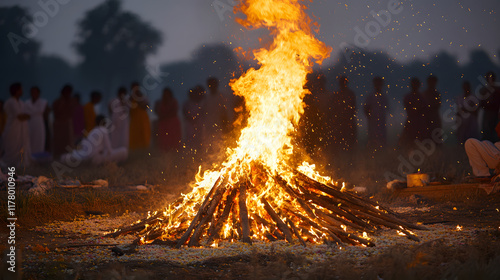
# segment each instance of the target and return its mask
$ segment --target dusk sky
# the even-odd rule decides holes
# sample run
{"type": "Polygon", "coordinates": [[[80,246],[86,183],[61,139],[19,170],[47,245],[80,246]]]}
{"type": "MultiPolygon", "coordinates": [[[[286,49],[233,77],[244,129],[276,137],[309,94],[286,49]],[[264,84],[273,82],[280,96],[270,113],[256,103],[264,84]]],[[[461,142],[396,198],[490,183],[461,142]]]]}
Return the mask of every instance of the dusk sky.
{"type": "MultiPolygon", "coordinates": [[[[403,62],[417,58],[428,59],[443,50],[457,56],[459,62],[466,62],[468,52],[474,49],[481,48],[485,49],[497,63],[500,44],[498,12],[500,8],[500,0],[470,0],[458,1],[452,0],[432,1],[422,0],[420,1],[402,1],[399,14],[391,14],[391,19],[378,35],[369,38],[366,49],[373,50],[384,50],[391,56],[403,62]]],[[[132,11],[163,33],[164,41],[156,54],[149,57],[148,64],[160,64],[189,59],[193,51],[203,44],[225,43],[235,47],[241,46],[246,49],[256,46],[256,32],[243,32],[240,26],[234,22],[234,16],[231,12],[220,10],[222,5],[237,2],[230,0],[190,0],[176,1],[144,0],[140,1],[124,0],[123,5],[126,10],[132,11]]],[[[316,0],[312,3],[305,2],[320,25],[320,38],[334,49],[334,55],[339,51],[339,46],[344,42],[354,46],[357,30],[364,30],[369,25],[376,29],[375,21],[370,11],[388,10],[390,0],[378,1],[336,1],[316,0]]],[[[61,6],[59,12],[49,20],[48,24],[40,29],[35,39],[42,43],[42,53],[61,56],[72,64],[76,64],[79,59],[71,45],[75,41],[76,24],[83,16],[85,12],[105,1],[93,0],[80,1],[74,0],[61,6]]],[[[17,4],[28,8],[31,14],[42,10],[37,1],[19,0],[1,0],[0,6],[9,6],[17,4]]]]}

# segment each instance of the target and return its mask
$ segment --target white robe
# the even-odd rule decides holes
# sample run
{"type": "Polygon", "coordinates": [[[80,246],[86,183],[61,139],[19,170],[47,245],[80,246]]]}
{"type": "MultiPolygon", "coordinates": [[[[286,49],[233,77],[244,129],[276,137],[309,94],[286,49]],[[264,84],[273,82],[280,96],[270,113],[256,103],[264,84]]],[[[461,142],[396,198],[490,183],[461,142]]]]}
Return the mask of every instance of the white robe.
{"type": "Polygon", "coordinates": [[[114,148],[118,148],[122,147],[127,148],[129,147],[129,141],[130,113],[130,109],[126,102],[122,103],[119,98],[115,98],[110,101],[109,105],[111,112],[111,116],[112,126],[110,129],[110,136],[111,146],[114,148]]]}
{"type": "Polygon", "coordinates": [[[26,112],[30,115],[29,126],[30,141],[31,153],[33,154],[40,153],[45,151],[45,147],[46,133],[44,121],[44,113],[47,106],[47,100],[39,98],[34,104],[31,98],[25,102],[26,112]]]}
{"type": "Polygon", "coordinates": [[[91,132],[81,142],[78,149],[74,150],[70,153],[61,155],[61,161],[71,167],[76,167],[83,162],[88,162],[97,165],[107,162],[119,162],[125,160],[128,155],[128,149],[124,147],[112,149],[108,130],[102,126],[98,126],[91,130],[91,132]]]}
{"type": "Polygon", "coordinates": [[[17,100],[11,96],[4,104],[4,110],[7,116],[6,126],[2,135],[3,141],[3,146],[5,153],[2,158],[3,163],[9,166],[14,166],[19,167],[22,163],[25,167],[29,165],[31,160],[30,141],[29,137],[28,120],[22,121],[17,118],[21,114],[26,113],[25,108],[25,103],[21,100],[17,100]]]}

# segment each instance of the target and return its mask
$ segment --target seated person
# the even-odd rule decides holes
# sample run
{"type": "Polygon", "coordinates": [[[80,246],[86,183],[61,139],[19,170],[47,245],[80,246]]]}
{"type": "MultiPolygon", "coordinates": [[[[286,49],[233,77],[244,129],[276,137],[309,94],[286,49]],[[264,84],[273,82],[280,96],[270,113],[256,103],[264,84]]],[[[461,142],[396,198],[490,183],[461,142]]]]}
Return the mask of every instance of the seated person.
{"type": "Polygon", "coordinates": [[[126,160],[128,156],[128,148],[123,147],[112,149],[108,129],[105,127],[106,121],[104,116],[100,115],[96,117],[96,127],[91,130],[87,137],[82,140],[78,148],[69,153],[61,155],[61,161],[71,166],[79,163],[80,162],[89,162],[93,164],[98,165],[108,162],[118,162],[126,160]]]}
{"type": "MultiPolygon", "coordinates": [[[[479,177],[491,177],[490,169],[494,169],[496,174],[500,174],[500,141],[493,143],[487,140],[483,141],[477,140],[479,139],[469,138],[465,143],[465,150],[467,154],[471,167],[472,167],[474,176],[479,177]]],[[[496,132],[500,137],[500,122],[496,127],[496,132]]]]}

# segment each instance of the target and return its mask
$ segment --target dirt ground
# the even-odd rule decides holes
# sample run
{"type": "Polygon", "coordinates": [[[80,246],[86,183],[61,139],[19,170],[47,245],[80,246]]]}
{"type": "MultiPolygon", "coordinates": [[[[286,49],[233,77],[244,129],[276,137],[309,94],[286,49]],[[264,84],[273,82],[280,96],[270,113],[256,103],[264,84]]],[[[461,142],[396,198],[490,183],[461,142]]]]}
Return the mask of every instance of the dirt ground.
{"type": "MultiPolygon", "coordinates": [[[[72,254],[80,253],[68,251],[61,253],[57,248],[62,245],[81,240],[87,236],[83,234],[58,234],[36,231],[33,224],[20,227],[18,236],[21,260],[30,258],[29,263],[21,263],[22,271],[14,275],[4,272],[3,276],[12,279],[434,279],[438,278],[455,279],[500,279],[500,194],[486,195],[475,195],[469,199],[450,201],[419,201],[417,205],[409,199],[390,196],[385,204],[391,208],[408,209],[398,215],[409,221],[425,225],[434,225],[439,224],[473,229],[473,237],[465,242],[455,243],[449,240],[439,238],[426,242],[409,245],[405,243],[383,248],[377,255],[368,255],[362,259],[354,258],[348,255],[338,254],[325,261],[309,263],[302,255],[276,252],[263,254],[255,253],[226,257],[211,258],[183,265],[175,261],[143,260],[122,261],[119,256],[115,257],[116,261],[98,262],[91,261],[77,263],[71,262],[72,254]],[[53,261],[47,261],[51,254],[56,254],[61,256],[53,261]],[[422,208],[426,211],[414,211],[422,208]]],[[[138,213],[151,197],[158,197],[158,193],[140,193],[141,201],[137,207],[138,213]]],[[[110,246],[102,249],[113,256],[110,246]]],[[[83,216],[79,219],[88,219],[94,216],[83,216]]],[[[137,197],[136,194],[129,193],[130,198],[137,197]]],[[[116,212],[110,216],[121,214],[116,212]]]]}

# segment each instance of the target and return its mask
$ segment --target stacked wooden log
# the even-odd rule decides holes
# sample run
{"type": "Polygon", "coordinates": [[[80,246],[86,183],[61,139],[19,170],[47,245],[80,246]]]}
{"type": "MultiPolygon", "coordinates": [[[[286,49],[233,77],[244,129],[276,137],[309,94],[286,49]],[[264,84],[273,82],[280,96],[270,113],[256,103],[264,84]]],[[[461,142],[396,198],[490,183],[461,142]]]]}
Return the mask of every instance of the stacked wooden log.
{"type": "MultiPolygon", "coordinates": [[[[363,198],[352,192],[344,190],[332,184],[318,181],[297,170],[291,171],[294,176],[283,176],[279,174],[272,174],[262,167],[258,167],[259,180],[241,177],[237,184],[229,183],[229,174],[221,174],[205,197],[203,201],[186,201],[182,197],[170,206],[184,205],[167,216],[161,211],[135,224],[120,229],[106,236],[113,237],[129,234],[135,234],[139,236],[135,243],[139,244],[148,243],[159,239],[175,245],[176,249],[185,246],[210,246],[214,241],[223,239],[238,240],[249,243],[258,238],[264,238],[270,241],[283,240],[292,243],[298,242],[305,246],[307,241],[313,243],[326,242],[330,243],[374,246],[372,241],[365,235],[383,227],[394,229],[411,240],[420,241],[411,229],[426,230],[423,227],[406,222],[399,218],[390,210],[368,199],[363,198]],[[286,194],[284,201],[276,202],[272,193],[262,192],[264,179],[266,175],[281,192],[286,194]],[[249,209],[249,200],[258,197],[263,209],[249,209]],[[198,209],[194,217],[186,215],[184,210],[189,206],[198,209]]],[[[256,205],[254,200],[252,205],[256,205]]]]}

